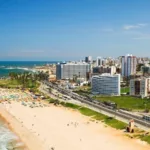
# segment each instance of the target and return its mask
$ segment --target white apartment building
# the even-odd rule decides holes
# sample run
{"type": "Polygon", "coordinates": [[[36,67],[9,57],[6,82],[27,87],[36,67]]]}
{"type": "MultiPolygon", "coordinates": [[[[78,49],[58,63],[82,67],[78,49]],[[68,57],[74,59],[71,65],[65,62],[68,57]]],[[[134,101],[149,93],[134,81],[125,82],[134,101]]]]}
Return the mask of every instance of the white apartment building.
{"type": "Polygon", "coordinates": [[[91,80],[92,91],[93,95],[95,92],[95,94],[110,95],[114,95],[119,96],[120,94],[120,74],[111,75],[111,74],[106,73],[98,76],[93,76],[91,80]]]}
{"type": "Polygon", "coordinates": [[[145,97],[150,96],[150,78],[142,77],[143,78],[135,79],[130,80],[130,95],[134,96],[138,96],[145,97]]]}
{"type": "Polygon", "coordinates": [[[121,71],[122,69],[121,73],[122,77],[130,77],[128,76],[136,74],[137,59],[136,57],[131,55],[132,54],[129,54],[125,56],[122,56],[122,64],[121,71]]]}
{"type": "Polygon", "coordinates": [[[87,63],[77,62],[72,62],[68,63],[64,63],[58,64],[56,66],[56,76],[57,80],[64,79],[73,79],[75,77],[82,78],[86,79],[88,74],[91,70],[91,65],[87,63]]]}

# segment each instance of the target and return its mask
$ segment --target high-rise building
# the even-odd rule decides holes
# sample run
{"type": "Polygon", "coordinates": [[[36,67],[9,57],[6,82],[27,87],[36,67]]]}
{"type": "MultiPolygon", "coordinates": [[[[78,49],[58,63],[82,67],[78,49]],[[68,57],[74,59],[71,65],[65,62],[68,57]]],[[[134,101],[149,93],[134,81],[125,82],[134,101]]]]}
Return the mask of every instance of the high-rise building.
{"type": "Polygon", "coordinates": [[[106,60],[105,59],[101,57],[97,57],[96,62],[96,66],[99,66],[106,65],[106,60]]]}
{"type": "Polygon", "coordinates": [[[92,93],[106,95],[114,95],[119,96],[120,94],[120,74],[111,75],[106,73],[107,74],[103,74],[98,76],[93,76],[91,81],[92,89],[92,93]]]}
{"type": "Polygon", "coordinates": [[[85,62],[88,63],[92,63],[92,56],[89,56],[85,57],[85,62]]]}
{"type": "Polygon", "coordinates": [[[125,56],[122,56],[122,67],[121,68],[122,72],[121,73],[122,77],[130,77],[128,76],[136,74],[137,59],[136,57],[131,55],[132,54],[129,54],[125,56]]]}
{"type": "Polygon", "coordinates": [[[102,64],[102,58],[101,57],[97,57],[96,62],[96,66],[101,66],[102,64]]]}
{"type": "Polygon", "coordinates": [[[150,96],[150,78],[143,77],[141,78],[135,79],[131,79],[130,82],[130,95],[137,96],[145,97],[150,96]]]}
{"type": "Polygon", "coordinates": [[[57,80],[62,79],[74,79],[74,77],[84,78],[86,79],[88,75],[88,74],[91,70],[91,68],[90,64],[86,63],[78,62],[74,63],[76,62],[72,62],[68,63],[64,63],[58,64],[56,66],[56,76],[57,80]]]}

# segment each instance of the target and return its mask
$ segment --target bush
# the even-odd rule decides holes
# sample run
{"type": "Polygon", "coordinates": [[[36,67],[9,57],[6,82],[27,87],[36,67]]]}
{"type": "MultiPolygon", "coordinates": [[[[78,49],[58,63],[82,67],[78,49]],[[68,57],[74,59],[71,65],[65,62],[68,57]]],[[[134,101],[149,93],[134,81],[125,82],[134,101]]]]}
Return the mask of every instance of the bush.
{"type": "Polygon", "coordinates": [[[65,106],[65,102],[64,103],[63,101],[59,103],[63,106],[65,106]]]}
{"type": "Polygon", "coordinates": [[[69,103],[65,103],[65,106],[68,107],[75,109],[79,109],[81,107],[75,104],[69,103]]]}
{"type": "Polygon", "coordinates": [[[54,100],[54,105],[59,105],[60,104],[59,100],[55,99],[57,100],[54,100]]]}
{"type": "Polygon", "coordinates": [[[49,103],[54,103],[55,101],[56,100],[51,98],[47,101],[49,101],[49,103]]]}
{"type": "Polygon", "coordinates": [[[149,109],[147,109],[146,108],[145,113],[149,113],[149,109]]]}

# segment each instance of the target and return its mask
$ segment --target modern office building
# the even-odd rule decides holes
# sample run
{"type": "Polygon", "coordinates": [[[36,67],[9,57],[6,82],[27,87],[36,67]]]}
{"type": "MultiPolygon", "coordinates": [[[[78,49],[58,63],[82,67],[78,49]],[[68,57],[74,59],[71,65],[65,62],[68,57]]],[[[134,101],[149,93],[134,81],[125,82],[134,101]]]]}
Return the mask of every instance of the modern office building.
{"type": "Polygon", "coordinates": [[[68,63],[61,63],[56,65],[56,76],[57,80],[64,79],[74,79],[74,77],[79,78],[84,78],[86,79],[88,75],[88,74],[91,70],[91,68],[90,64],[86,63],[78,62],[72,62],[68,63]]]}
{"type": "Polygon", "coordinates": [[[91,80],[92,92],[94,94],[110,95],[114,95],[119,96],[120,94],[120,74],[114,74],[116,75],[106,74],[108,73],[97,76],[93,76],[91,80]]]}
{"type": "Polygon", "coordinates": [[[143,77],[141,78],[135,79],[131,79],[130,82],[130,95],[134,96],[138,96],[145,97],[150,96],[150,78],[143,77]]]}
{"type": "Polygon", "coordinates": [[[137,59],[136,57],[131,55],[132,54],[129,54],[125,56],[122,56],[122,68],[121,66],[122,74],[121,72],[122,77],[130,77],[128,76],[136,74],[137,59]]]}
{"type": "Polygon", "coordinates": [[[98,67],[93,67],[93,74],[97,74],[110,73],[112,75],[116,73],[116,67],[114,66],[96,66],[98,67]]]}
{"type": "Polygon", "coordinates": [[[88,63],[92,63],[92,56],[89,56],[85,57],[85,62],[88,63]]]}

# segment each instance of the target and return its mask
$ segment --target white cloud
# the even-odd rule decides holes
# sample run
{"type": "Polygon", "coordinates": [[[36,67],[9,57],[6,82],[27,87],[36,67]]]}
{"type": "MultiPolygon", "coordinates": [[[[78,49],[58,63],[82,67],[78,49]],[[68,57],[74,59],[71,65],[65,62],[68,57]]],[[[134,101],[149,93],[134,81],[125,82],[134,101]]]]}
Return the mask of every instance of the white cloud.
{"type": "Polygon", "coordinates": [[[126,30],[128,30],[140,28],[147,26],[147,24],[141,23],[134,25],[124,25],[123,29],[126,30]]]}
{"type": "Polygon", "coordinates": [[[143,27],[147,26],[148,24],[147,24],[142,23],[138,24],[138,26],[143,27]]]}
{"type": "Polygon", "coordinates": [[[124,30],[128,30],[138,28],[140,27],[136,25],[126,25],[122,28],[124,28],[124,30]]]}

